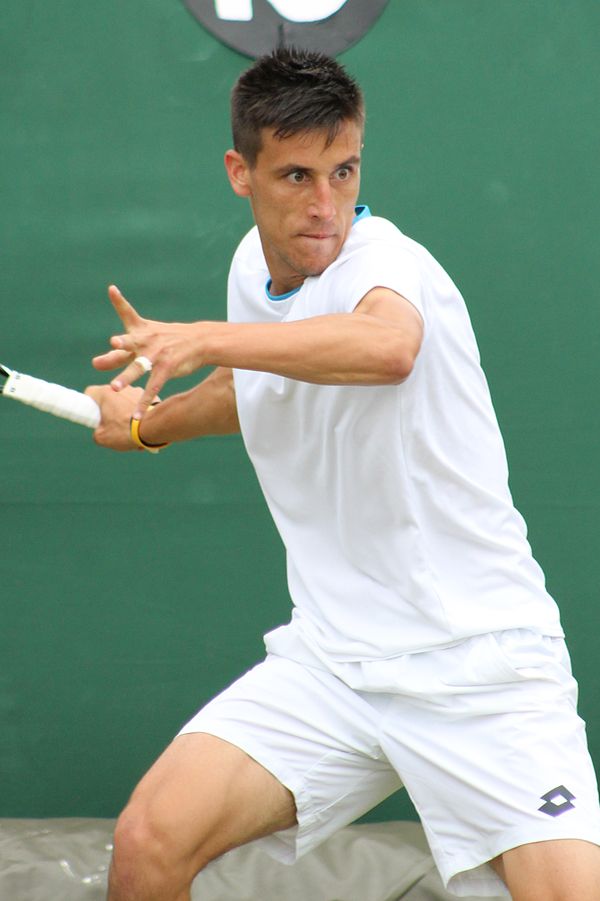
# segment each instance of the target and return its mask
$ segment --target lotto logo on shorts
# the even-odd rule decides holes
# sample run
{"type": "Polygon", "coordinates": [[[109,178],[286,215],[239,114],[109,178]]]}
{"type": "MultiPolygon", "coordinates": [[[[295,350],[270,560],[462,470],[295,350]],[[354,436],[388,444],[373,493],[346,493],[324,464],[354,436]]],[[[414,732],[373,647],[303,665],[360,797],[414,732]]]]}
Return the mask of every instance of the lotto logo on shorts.
{"type": "Polygon", "coordinates": [[[256,57],[281,45],[291,45],[336,55],[354,44],[368,32],[390,0],[183,0],[186,6],[205,28],[223,43],[247,56],[256,57]]]}
{"type": "Polygon", "coordinates": [[[546,802],[538,810],[552,817],[558,816],[563,813],[574,808],[572,801],[576,798],[568,789],[561,785],[551,790],[540,798],[546,802]],[[559,799],[561,803],[556,803],[559,799]]]}

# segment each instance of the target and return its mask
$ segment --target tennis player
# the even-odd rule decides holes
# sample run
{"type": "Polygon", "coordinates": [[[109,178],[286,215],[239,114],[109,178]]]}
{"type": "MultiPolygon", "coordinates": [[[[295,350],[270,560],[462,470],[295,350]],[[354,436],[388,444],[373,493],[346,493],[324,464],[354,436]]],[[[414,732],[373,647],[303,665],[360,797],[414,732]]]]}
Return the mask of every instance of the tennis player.
{"type": "Polygon", "coordinates": [[[114,286],[109,293],[124,329],[94,363],[98,370],[122,369],[110,385],[87,389],[103,408],[96,442],[118,450],[157,449],[173,441],[240,431],[287,551],[292,620],[265,636],[267,657],[194,716],[138,785],[117,824],[109,901],[186,901],[194,875],[226,850],[256,839],[277,859],[291,862],[404,785],[417,808],[444,883],[457,896],[509,895],[517,901],[598,901],[600,895],[600,812],[596,782],[556,604],[547,591],[509,492],[505,453],[465,305],[454,283],[426,250],[365,206],[357,206],[364,123],[363,100],[358,86],[335,61],[319,54],[282,49],[259,60],[237,80],[232,101],[234,148],[225,154],[226,171],[235,194],[249,199],[257,226],[244,237],[233,258],[228,285],[228,321],[170,324],[143,319],[114,286]],[[149,406],[166,381],[208,365],[216,367],[196,388],[149,406]],[[149,370],[145,390],[130,386],[149,370]]]}

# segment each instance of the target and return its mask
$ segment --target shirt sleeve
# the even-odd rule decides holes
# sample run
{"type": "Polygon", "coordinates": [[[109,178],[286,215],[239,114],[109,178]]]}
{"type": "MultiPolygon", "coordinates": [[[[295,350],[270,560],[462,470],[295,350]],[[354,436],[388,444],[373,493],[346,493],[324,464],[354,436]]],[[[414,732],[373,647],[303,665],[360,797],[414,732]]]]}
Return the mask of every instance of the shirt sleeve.
{"type": "Polygon", "coordinates": [[[352,312],[358,304],[373,288],[380,287],[388,288],[397,293],[414,305],[425,321],[425,315],[422,294],[420,267],[416,255],[407,249],[387,241],[376,241],[359,248],[340,265],[336,275],[333,302],[336,312],[352,312]]]}

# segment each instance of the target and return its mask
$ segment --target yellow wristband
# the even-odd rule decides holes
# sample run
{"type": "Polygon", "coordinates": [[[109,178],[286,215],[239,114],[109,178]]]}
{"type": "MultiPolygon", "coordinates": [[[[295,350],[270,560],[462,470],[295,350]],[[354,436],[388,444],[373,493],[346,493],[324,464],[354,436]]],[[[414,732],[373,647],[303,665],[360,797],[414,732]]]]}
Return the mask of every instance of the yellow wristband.
{"type": "Polygon", "coordinates": [[[139,433],[140,425],[140,420],[136,419],[132,417],[130,421],[130,434],[132,439],[137,446],[151,453],[157,454],[162,449],[168,446],[170,442],[154,445],[148,444],[144,442],[139,433]]]}

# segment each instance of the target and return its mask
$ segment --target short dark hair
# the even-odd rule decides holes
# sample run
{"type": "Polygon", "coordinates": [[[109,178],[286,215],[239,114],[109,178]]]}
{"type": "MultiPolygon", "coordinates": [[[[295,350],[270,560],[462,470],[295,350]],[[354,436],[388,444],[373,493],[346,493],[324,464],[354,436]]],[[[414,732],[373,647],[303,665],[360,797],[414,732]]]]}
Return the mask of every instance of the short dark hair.
{"type": "Polygon", "coordinates": [[[231,118],[234,147],[253,167],[261,148],[261,133],[264,128],[274,129],[275,136],[281,139],[307,131],[326,130],[328,144],[332,143],[344,122],[350,120],[364,126],[364,101],[360,87],[337,61],[322,53],[289,47],[282,47],[256,60],[254,64],[240,76],[233,89],[231,100],[231,118]]]}

